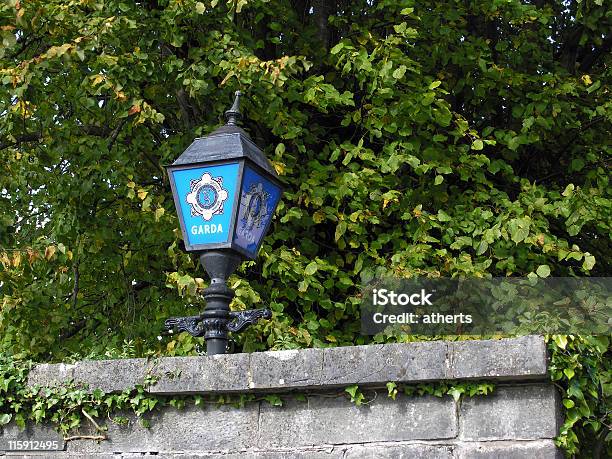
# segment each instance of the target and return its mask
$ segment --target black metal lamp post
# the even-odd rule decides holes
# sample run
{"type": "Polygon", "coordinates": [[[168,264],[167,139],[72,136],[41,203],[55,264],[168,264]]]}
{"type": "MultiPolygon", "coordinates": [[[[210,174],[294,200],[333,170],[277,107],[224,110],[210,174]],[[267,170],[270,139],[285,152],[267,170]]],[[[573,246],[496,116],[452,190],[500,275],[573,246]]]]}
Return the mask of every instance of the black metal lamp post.
{"type": "Polygon", "coordinates": [[[205,337],[208,355],[226,353],[229,332],[238,332],[261,318],[271,318],[271,312],[267,309],[232,312],[228,307],[235,293],[225,283],[243,259],[254,259],[268,229],[282,192],[278,177],[263,153],[237,124],[241,117],[239,109],[240,92],[236,92],[234,104],[225,114],[227,123],[208,136],[196,139],[167,170],[185,244],[186,250],[200,253],[200,261],[211,279],[211,284],[204,292],[206,307],[200,315],[167,319],[165,323],[166,328],[189,332],[192,336],[205,337]]]}

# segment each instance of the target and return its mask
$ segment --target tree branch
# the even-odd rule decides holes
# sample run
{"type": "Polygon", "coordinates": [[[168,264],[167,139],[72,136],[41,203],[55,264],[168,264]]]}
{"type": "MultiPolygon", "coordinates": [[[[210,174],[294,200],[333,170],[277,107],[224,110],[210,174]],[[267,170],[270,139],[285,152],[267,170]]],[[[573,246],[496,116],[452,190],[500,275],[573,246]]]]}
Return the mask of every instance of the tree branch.
{"type": "Polygon", "coordinates": [[[8,141],[0,142],[0,150],[17,145],[23,143],[36,141],[42,139],[42,134],[38,133],[28,133],[19,137],[14,141],[8,141]]]}

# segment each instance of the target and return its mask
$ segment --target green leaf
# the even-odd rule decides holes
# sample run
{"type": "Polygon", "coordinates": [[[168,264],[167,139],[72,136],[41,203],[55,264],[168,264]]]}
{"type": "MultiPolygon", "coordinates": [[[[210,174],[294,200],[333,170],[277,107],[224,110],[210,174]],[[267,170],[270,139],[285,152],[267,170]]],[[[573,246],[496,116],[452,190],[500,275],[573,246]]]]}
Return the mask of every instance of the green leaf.
{"type": "Polygon", "coordinates": [[[393,73],[392,75],[394,78],[399,80],[399,79],[403,78],[407,69],[408,68],[404,65],[400,65],[393,73]]]}
{"type": "Polygon", "coordinates": [[[436,175],[434,182],[434,185],[439,185],[443,182],[444,178],[442,175],[436,175]]]}
{"type": "Polygon", "coordinates": [[[584,260],[582,266],[585,270],[591,270],[594,266],[596,262],[596,261],[595,257],[587,252],[584,255],[584,260]]]}
{"type": "Polygon", "coordinates": [[[573,184],[569,183],[571,184],[568,184],[562,194],[563,196],[568,197],[572,195],[575,188],[573,184]]]}
{"type": "Polygon", "coordinates": [[[344,43],[340,42],[330,49],[330,53],[333,55],[338,54],[344,47],[344,43]]]}
{"type": "Polygon", "coordinates": [[[304,271],[305,275],[312,275],[317,272],[318,268],[318,266],[316,262],[314,261],[307,265],[304,271]]]}
{"type": "Polygon", "coordinates": [[[512,150],[517,150],[520,145],[520,138],[517,136],[513,137],[512,137],[508,143],[508,147],[512,150]]]}
{"type": "Polygon", "coordinates": [[[481,240],[478,246],[476,253],[476,255],[481,255],[485,253],[489,246],[489,245],[484,239],[482,240],[481,240]]]}
{"type": "Polygon", "coordinates": [[[482,150],[484,146],[484,145],[482,141],[483,140],[477,139],[473,141],[472,145],[472,149],[475,150],[482,150]]]}
{"type": "Polygon", "coordinates": [[[12,418],[12,414],[8,414],[4,413],[6,414],[0,414],[0,426],[8,424],[12,418]]]}
{"type": "Polygon", "coordinates": [[[537,268],[536,273],[537,275],[542,278],[545,278],[549,276],[551,271],[549,266],[547,265],[541,265],[537,268]]]}
{"type": "Polygon", "coordinates": [[[356,394],[358,390],[358,385],[352,385],[345,388],[345,392],[347,392],[351,397],[355,397],[356,394]]]}
{"type": "Polygon", "coordinates": [[[601,85],[601,81],[598,80],[587,88],[586,91],[590,94],[598,89],[601,85]]]}
{"type": "Polygon", "coordinates": [[[452,219],[446,212],[441,209],[439,209],[437,215],[438,221],[443,222],[447,222],[452,220],[452,219]]]}
{"type": "Polygon", "coordinates": [[[563,335],[555,335],[553,338],[554,342],[562,349],[566,349],[566,347],[568,343],[567,336],[563,335]]]}
{"type": "Polygon", "coordinates": [[[336,227],[334,238],[336,242],[344,235],[347,229],[347,225],[346,221],[342,220],[341,220],[336,227]]]}
{"type": "Polygon", "coordinates": [[[464,392],[465,391],[458,387],[451,387],[447,392],[447,394],[451,395],[456,403],[457,402],[458,402],[464,392]]]}
{"type": "Polygon", "coordinates": [[[508,227],[512,241],[517,244],[525,240],[529,236],[530,221],[525,218],[518,218],[510,221],[508,227]]]}

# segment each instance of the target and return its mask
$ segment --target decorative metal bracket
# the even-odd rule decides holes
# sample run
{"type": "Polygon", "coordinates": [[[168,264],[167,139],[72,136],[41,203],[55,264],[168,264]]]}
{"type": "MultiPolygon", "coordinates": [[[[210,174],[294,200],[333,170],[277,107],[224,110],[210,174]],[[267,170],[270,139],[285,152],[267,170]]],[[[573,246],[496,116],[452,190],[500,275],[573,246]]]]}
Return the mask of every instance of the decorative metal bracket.
{"type": "Polygon", "coordinates": [[[230,316],[233,320],[227,324],[227,329],[232,332],[239,332],[250,325],[255,324],[260,319],[269,319],[273,316],[269,309],[256,309],[254,310],[248,310],[235,312],[235,311],[230,312],[230,316]]]}
{"type": "Polygon", "coordinates": [[[239,332],[261,319],[270,319],[272,316],[270,309],[259,309],[240,311],[229,311],[229,320],[221,318],[213,319],[206,318],[202,315],[170,318],[165,321],[165,329],[179,332],[184,331],[195,337],[211,336],[220,337],[227,336],[227,332],[239,332]]]}
{"type": "Polygon", "coordinates": [[[180,317],[170,318],[165,321],[165,329],[170,331],[171,330],[179,332],[183,331],[187,331],[191,335],[195,337],[200,337],[204,336],[206,332],[201,325],[202,317],[198,315],[199,316],[194,316],[180,317]]]}

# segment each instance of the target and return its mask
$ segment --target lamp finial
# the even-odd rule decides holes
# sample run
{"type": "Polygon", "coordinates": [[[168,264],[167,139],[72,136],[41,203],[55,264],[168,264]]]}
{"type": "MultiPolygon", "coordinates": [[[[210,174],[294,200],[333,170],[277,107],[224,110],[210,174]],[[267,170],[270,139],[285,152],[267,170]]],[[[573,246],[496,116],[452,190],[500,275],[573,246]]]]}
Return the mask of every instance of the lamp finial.
{"type": "Polygon", "coordinates": [[[235,91],[235,98],[233,104],[231,108],[225,112],[226,121],[226,125],[232,126],[237,125],[238,121],[242,118],[242,115],[239,108],[240,98],[243,94],[239,91],[235,91]]]}

